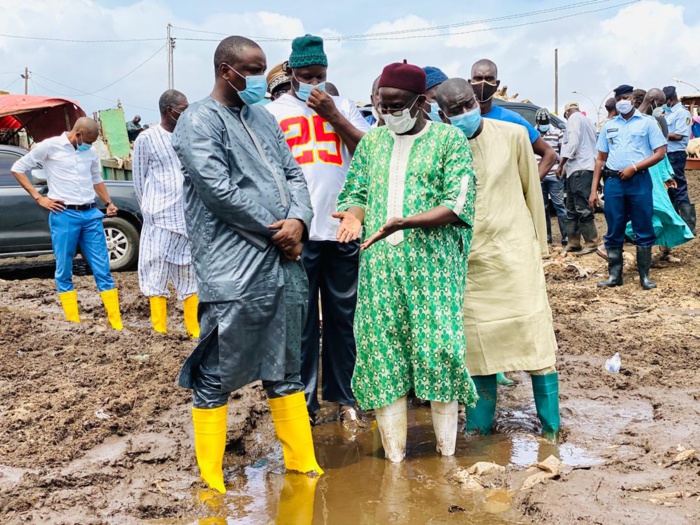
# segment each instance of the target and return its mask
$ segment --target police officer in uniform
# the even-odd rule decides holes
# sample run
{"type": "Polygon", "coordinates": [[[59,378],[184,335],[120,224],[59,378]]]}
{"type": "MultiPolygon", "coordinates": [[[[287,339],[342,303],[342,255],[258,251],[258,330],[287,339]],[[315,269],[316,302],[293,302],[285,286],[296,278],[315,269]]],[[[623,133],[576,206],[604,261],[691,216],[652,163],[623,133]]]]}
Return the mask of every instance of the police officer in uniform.
{"type": "Polygon", "coordinates": [[[637,264],[642,288],[646,290],[657,287],[648,277],[651,260],[651,250],[655,240],[655,235],[652,223],[653,206],[652,191],[652,180],[648,169],[661,161],[666,153],[666,140],[655,121],[645,117],[634,107],[633,86],[621,85],[615,91],[617,116],[605,122],[598,138],[597,147],[598,151],[589,201],[590,206],[594,209],[598,202],[598,188],[602,176],[605,184],[605,215],[608,231],[604,238],[608,255],[609,279],[598,283],[598,287],[622,286],[623,259],[622,255],[626,224],[630,218],[636,236],[635,243],[637,247],[637,264]]]}
{"type": "Polygon", "coordinates": [[[674,171],[674,179],[677,187],[669,190],[669,196],[675,209],[686,223],[695,236],[696,230],[696,214],[695,207],[690,201],[687,189],[687,181],[685,175],[685,166],[687,158],[686,148],[688,144],[692,121],[691,115],[679,100],[676,92],[676,88],[672,86],[663,87],[663,92],[666,97],[666,121],[668,125],[668,158],[674,171]]]}

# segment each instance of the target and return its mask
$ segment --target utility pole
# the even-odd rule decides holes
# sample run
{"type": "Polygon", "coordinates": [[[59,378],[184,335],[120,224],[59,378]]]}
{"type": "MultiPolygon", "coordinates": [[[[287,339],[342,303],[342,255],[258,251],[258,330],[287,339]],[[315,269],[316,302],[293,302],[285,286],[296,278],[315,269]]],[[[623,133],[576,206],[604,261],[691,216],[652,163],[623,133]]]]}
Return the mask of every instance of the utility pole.
{"type": "Polygon", "coordinates": [[[172,28],[172,24],[169,23],[167,26],[167,41],[168,73],[168,89],[174,89],[174,60],[173,53],[175,45],[175,39],[171,36],[172,28]]]}
{"type": "Polygon", "coordinates": [[[28,67],[25,67],[25,71],[23,75],[20,76],[24,79],[24,84],[25,88],[24,91],[25,95],[28,94],[28,84],[30,76],[30,73],[28,67]]]}
{"type": "Polygon", "coordinates": [[[555,106],[554,110],[555,114],[559,115],[558,108],[558,104],[559,100],[558,97],[559,93],[558,76],[558,48],[555,48],[554,61],[554,88],[555,106]]]}

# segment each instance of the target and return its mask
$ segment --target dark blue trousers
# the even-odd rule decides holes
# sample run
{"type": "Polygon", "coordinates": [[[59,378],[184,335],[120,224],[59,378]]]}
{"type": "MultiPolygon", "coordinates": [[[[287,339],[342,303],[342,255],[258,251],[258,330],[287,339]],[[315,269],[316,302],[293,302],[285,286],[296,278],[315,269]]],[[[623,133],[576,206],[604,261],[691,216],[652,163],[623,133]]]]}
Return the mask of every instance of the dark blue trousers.
{"type": "Polygon", "coordinates": [[[344,244],[333,241],[308,241],[303,248],[302,260],[309,282],[309,303],[307,321],[302,337],[301,362],[301,377],[304,384],[309,413],[314,414],[320,407],[317,394],[318,386],[320,329],[319,316],[319,297],[320,293],[323,316],[322,354],[322,396],[324,400],[354,407],[355,399],[350,385],[355,366],[356,350],[353,327],[357,296],[357,287],[359,263],[359,242],[344,244]]]}
{"type": "Polygon", "coordinates": [[[671,201],[675,209],[678,210],[679,205],[686,204],[690,204],[687,187],[687,180],[685,174],[685,166],[687,158],[687,153],[684,151],[673,152],[667,153],[668,158],[674,172],[674,179],[677,185],[677,188],[672,188],[668,190],[671,201]]]}
{"type": "Polygon", "coordinates": [[[620,248],[624,244],[626,224],[631,220],[633,230],[636,236],[634,243],[639,246],[652,246],[656,238],[654,232],[652,220],[653,212],[653,190],[651,177],[648,170],[641,170],[630,179],[626,181],[611,177],[606,180],[604,186],[605,201],[604,212],[609,232],[604,236],[606,248],[620,248]]]}

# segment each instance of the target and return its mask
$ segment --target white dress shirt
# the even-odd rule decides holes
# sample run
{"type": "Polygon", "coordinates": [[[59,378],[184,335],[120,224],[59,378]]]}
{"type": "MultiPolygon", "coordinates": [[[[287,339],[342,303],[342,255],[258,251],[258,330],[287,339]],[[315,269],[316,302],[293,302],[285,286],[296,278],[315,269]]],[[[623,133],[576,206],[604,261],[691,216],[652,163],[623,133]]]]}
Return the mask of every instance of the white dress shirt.
{"type": "Polygon", "coordinates": [[[172,134],[158,125],[141,132],[134,143],[133,164],[133,177],[135,192],[138,199],[145,222],[166,230],[187,236],[184,211],[183,192],[184,178],[180,161],[172,146],[172,134]]]}
{"type": "Polygon", "coordinates": [[[567,175],[584,170],[593,171],[595,166],[595,160],[597,156],[596,139],[596,135],[595,128],[592,122],[580,112],[573,112],[568,119],[561,150],[561,157],[569,159],[565,166],[567,175]]]}
{"type": "Polygon", "coordinates": [[[23,173],[41,166],[46,176],[49,198],[61,200],[68,205],[81,205],[91,203],[95,201],[94,185],[103,182],[100,171],[100,163],[95,149],[91,147],[88,151],[77,151],[67,138],[65,131],[62,135],[44,140],[37,145],[34,149],[17,161],[12,166],[11,171],[17,173],[23,173]]]}

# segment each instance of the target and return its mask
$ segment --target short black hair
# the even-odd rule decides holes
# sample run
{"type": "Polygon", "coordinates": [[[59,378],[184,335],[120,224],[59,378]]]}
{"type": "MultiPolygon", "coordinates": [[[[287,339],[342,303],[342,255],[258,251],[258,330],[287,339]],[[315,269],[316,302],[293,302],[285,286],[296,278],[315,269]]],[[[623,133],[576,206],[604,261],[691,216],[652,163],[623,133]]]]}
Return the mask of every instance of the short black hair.
{"type": "Polygon", "coordinates": [[[241,36],[231,36],[222,40],[217,47],[214,56],[214,64],[216,71],[223,62],[228,64],[237,62],[243,50],[250,47],[261,48],[254,40],[241,36]]]}
{"type": "Polygon", "coordinates": [[[616,102],[615,98],[610,97],[612,98],[607,99],[605,103],[605,107],[608,112],[612,111],[616,106],[616,102]]]}
{"type": "Polygon", "coordinates": [[[168,107],[173,108],[187,97],[181,92],[173,89],[169,89],[162,93],[159,99],[159,110],[161,115],[164,115],[168,107]]]}

